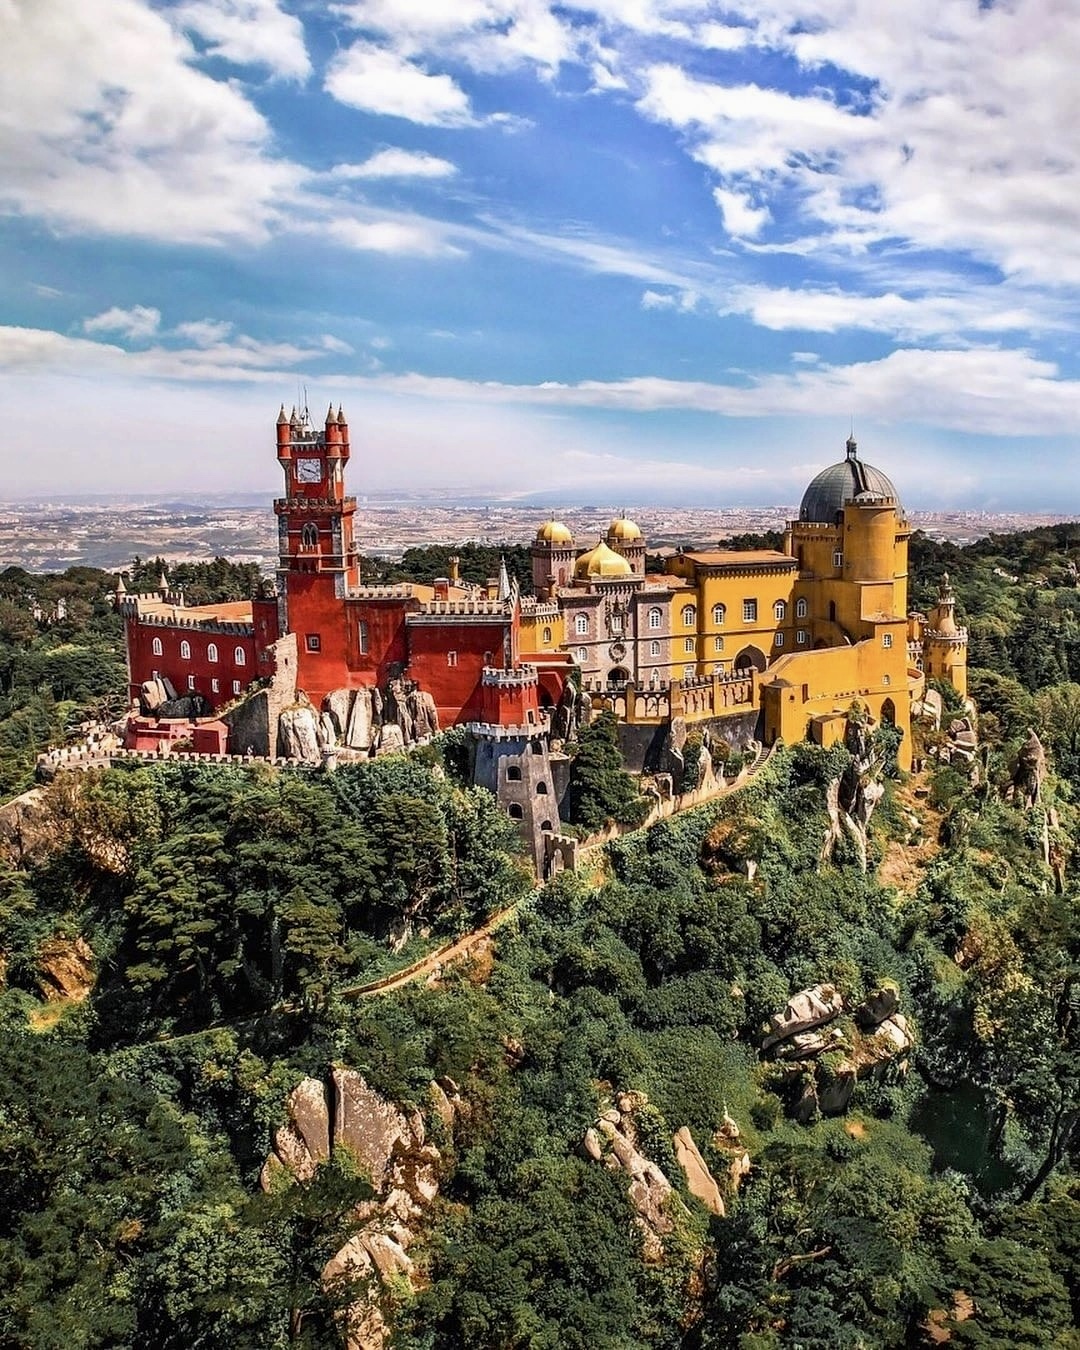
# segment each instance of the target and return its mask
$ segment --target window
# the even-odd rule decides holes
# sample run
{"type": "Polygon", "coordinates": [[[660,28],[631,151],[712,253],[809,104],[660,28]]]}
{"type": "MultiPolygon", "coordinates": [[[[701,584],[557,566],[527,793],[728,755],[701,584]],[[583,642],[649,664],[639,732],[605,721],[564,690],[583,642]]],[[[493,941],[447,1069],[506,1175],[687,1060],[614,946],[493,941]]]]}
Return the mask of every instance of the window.
{"type": "Polygon", "coordinates": [[[159,656],[163,655],[163,644],[161,638],[155,637],[152,643],[152,652],[154,656],[159,656]]]}
{"type": "Polygon", "coordinates": [[[804,598],[799,598],[796,603],[796,617],[801,619],[807,617],[808,611],[808,601],[804,598]]]}
{"type": "MultiPolygon", "coordinates": [[[[246,666],[246,656],[245,649],[241,646],[237,646],[234,651],[234,664],[239,667],[246,666]]],[[[311,650],[318,650],[318,644],[319,640],[316,636],[316,647],[311,650]]]]}
{"type": "Polygon", "coordinates": [[[883,675],[883,684],[887,686],[891,684],[891,676],[887,673],[883,675]]]}
{"type": "Polygon", "coordinates": [[[515,765],[508,765],[506,775],[507,781],[511,781],[518,782],[522,780],[522,772],[520,767],[515,765]]]}
{"type": "Polygon", "coordinates": [[[798,645],[807,645],[809,636],[808,631],[804,629],[797,630],[796,639],[798,645]]]}
{"type": "Polygon", "coordinates": [[[535,792],[536,790],[536,795],[548,795],[548,788],[546,782],[542,781],[537,781],[535,792]]]}
{"type": "Polygon", "coordinates": [[[661,645],[659,641],[651,640],[649,648],[649,653],[651,657],[659,657],[661,654],[661,645]]]}
{"type": "Polygon", "coordinates": [[[882,646],[887,649],[892,647],[893,643],[893,635],[887,632],[882,635],[882,646]]]}
{"type": "Polygon", "coordinates": [[[779,631],[774,634],[774,645],[778,648],[784,645],[784,633],[779,631]]]}
{"type": "Polygon", "coordinates": [[[241,694],[241,682],[235,679],[232,683],[232,691],[234,696],[241,694]]]}
{"type": "Polygon", "coordinates": [[[308,522],[303,525],[301,532],[301,539],[302,547],[310,549],[318,547],[318,527],[312,522],[308,522]]]}
{"type": "Polygon", "coordinates": [[[576,657],[579,664],[583,665],[588,662],[588,650],[582,646],[577,649],[576,657]]]}
{"type": "Polygon", "coordinates": [[[712,613],[713,624],[717,626],[723,626],[726,620],[726,606],[722,604],[717,604],[713,606],[712,613]]]}
{"type": "Polygon", "coordinates": [[[508,807],[508,814],[511,819],[520,821],[523,820],[523,809],[521,805],[517,803],[511,803],[508,807]]]}
{"type": "Polygon", "coordinates": [[[211,680],[211,691],[216,694],[220,692],[220,683],[219,679],[215,678],[211,680]]]}
{"type": "Polygon", "coordinates": [[[358,637],[360,654],[365,655],[369,653],[369,629],[367,621],[359,621],[358,626],[358,637]]]}
{"type": "Polygon", "coordinates": [[[542,640],[545,645],[550,645],[552,642],[552,629],[546,626],[543,630],[543,635],[542,640]]]}
{"type": "Polygon", "coordinates": [[[757,620],[757,599],[744,599],[743,604],[743,619],[744,623],[755,623],[757,620]]]}
{"type": "Polygon", "coordinates": [[[587,614],[578,614],[575,619],[575,631],[578,636],[586,636],[589,632],[589,620],[587,614]]]}
{"type": "Polygon", "coordinates": [[[182,660],[191,660],[191,649],[190,644],[186,639],[180,643],[180,656],[182,660]]]}
{"type": "Polygon", "coordinates": [[[662,624],[662,612],[660,608],[653,607],[648,612],[648,627],[653,630],[661,629],[662,624]]]}
{"type": "Polygon", "coordinates": [[[193,674],[189,674],[187,678],[187,687],[189,691],[195,691],[195,677],[193,674]]]}
{"type": "Polygon", "coordinates": [[[693,654],[695,650],[695,640],[689,637],[684,640],[684,652],[687,654],[693,654]]]}
{"type": "Polygon", "coordinates": [[[780,623],[784,622],[786,618],[787,608],[785,601],[777,601],[774,605],[774,618],[775,622],[780,623]]]}
{"type": "Polygon", "coordinates": [[[611,615],[609,624],[610,630],[613,634],[621,634],[624,629],[624,621],[621,613],[616,613],[611,615]]]}
{"type": "Polygon", "coordinates": [[[686,680],[692,680],[695,676],[695,667],[689,664],[684,666],[683,671],[683,678],[686,680]]]}
{"type": "Polygon", "coordinates": [[[448,667],[453,668],[457,667],[458,661],[458,654],[456,650],[449,650],[447,653],[447,663],[448,667]]]}
{"type": "Polygon", "coordinates": [[[217,643],[212,642],[208,644],[207,651],[207,660],[211,663],[217,663],[219,658],[217,643]]]}
{"type": "Polygon", "coordinates": [[[842,568],[843,564],[843,553],[839,549],[833,552],[833,566],[836,568],[842,568]]]}
{"type": "Polygon", "coordinates": [[[321,649],[321,638],[319,634],[306,634],[306,649],[310,652],[319,652],[321,649]]]}
{"type": "Polygon", "coordinates": [[[696,625],[697,612],[696,611],[696,606],[692,605],[685,605],[682,610],[682,620],[683,626],[692,626],[696,625]]]}
{"type": "Polygon", "coordinates": [[[719,635],[714,637],[714,651],[719,652],[724,651],[724,637],[719,635]]]}

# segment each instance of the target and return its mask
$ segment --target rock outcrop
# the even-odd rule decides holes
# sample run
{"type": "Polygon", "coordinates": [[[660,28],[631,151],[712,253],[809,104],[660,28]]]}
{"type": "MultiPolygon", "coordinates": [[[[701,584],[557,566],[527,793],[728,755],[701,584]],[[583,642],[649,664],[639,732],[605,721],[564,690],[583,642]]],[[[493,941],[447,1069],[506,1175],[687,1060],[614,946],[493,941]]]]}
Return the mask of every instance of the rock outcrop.
{"type": "Polygon", "coordinates": [[[844,744],[851,756],[851,762],[840,778],[829,784],[826,793],[826,804],[829,820],[820,855],[821,865],[831,862],[837,844],[845,831],[855,844],[862,870],[867,871],[868,826],[872,815],[885,790],[879,776],[884,760],[883,753],[874,749],[871,735],[873,721],[861,705],[853,704],[847,716],[844,744]]]}
{"type": "Polygon", "coordinates": [[[1036,806],[1040,799],[1042,784],[1046,775],[1046,757],[1044,747],[1033,728],[1028,728],[1028,736],[1018,752],[1010,789],[1010,796],[1028,808],[1036,806]]]}
{"type": "Polygon", "coordinates": [[[676,1159],[686,1175],[688,1190],[716,1216],[724,1217],[726,1213],[724,1202],[718,1185],[695,1143],[688,1127],[683,1126],[673,1136],[676,1159]]]}
{"type": "Polygon", "coordinates": [[[55,840],[55,829],[52,814],[48,809],[46,794],[42,788],[34,788],[4,804],[0,809],[0,855],[16,867],[44,859],[55,840]]]}
{"type": "Polygon", "coordinates": [[[277,753],[282,757],[310,764],[321,763],[319,715],[306,699],[282,710],[278,724],[278,742],[277,753]]]}
{"type": "Polygon", "coordinates": [[[768,1050],[782,1041],[808,1031],[832,1020],[843,1010],[843,999],[832,984],[819,984],[793,995],[783,1010],[771,1017],[769,1022],[770,1032],[763,1042],[763,1049],[768,1050]]]}
{"type": "Polygon", "coordinates": [[[58,934],[45,940],[39,949],[37,958],[39,987],[46,1000],[80,1002],[85,1000],[93,988],[96,977],[93,951],[81,936],[70,938],[58,934]]]}
{"type": "MultiPolygon", "coordinates": [[[[440,1151],[426,1139],[425,1121],[419,1110],[407,1114],[375,1092],[357,1071],[334,1067],[328,1081],[306,1077],[291,1092],[286,1103],[286,1122],[275,1132],[273,1148],[259,1179],[263,1189],[311,1181],[321,1163],[344,1151],[370,1179],[374,1195],[357,1206],[353,1217],[363,1226],[326,1264],[322,1276],[325,1286],[347,1287],[351,1302],[342,1317],[348,1350],[380,1350],[389,1336],[388,1305],[394,1280],[415,1281],[415,1269],[408,1252],[424,1209],[437,1195],[440,1151]]],[[[451,1129],[458,1091],[439,1086],[451,1129]]]]}

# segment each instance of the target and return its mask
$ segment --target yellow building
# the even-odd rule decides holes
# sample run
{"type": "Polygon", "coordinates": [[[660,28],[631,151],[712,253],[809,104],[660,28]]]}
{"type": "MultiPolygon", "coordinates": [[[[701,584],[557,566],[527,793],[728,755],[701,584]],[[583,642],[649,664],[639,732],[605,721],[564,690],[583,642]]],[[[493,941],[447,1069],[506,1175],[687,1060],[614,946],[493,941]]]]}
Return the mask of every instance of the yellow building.
{"type": "Polygon", "coordinates": [[[955,623],[954,598],[946,576],[937,604],[927,617],[907,613],[908,545],[911,531],[896,490],[886,474],[860,459],[852,437],[844,457],[812,480],[778,551],[682,551],[669,559],[665,575],[645,574],[646,540],[634,522],[620,516],[593,548],[579,554],[569,528],[555,520],[540,528],[532,547],[536,600],[522,609],[523,650],[545,655],[558,645],[582,671],[584,686],[631,723],[674,717],[715,723],[723,735],[723,719],[757,713],[756,733],[767,743],[807,738],[829,745],[841,734],[846,711],[855,700],[904,732],[899,763],[909,767],[911,705],[929,677],[945,679],[966,694],[967,633],[955,623]]]}

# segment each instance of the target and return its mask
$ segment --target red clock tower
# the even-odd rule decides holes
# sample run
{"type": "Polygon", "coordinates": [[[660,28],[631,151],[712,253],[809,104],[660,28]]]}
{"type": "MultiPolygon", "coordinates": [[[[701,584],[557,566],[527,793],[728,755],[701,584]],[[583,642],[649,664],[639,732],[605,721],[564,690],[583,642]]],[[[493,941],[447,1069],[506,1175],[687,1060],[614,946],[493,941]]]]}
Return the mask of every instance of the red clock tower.
{"type": "Polygon", "coordinates": [[[281,629],[297,635],[298,687],[311,691],[338,687],[346,655],[345,596],[359,585],[360,560],[354,537],[355,498],[344,495],[344,468],[350,456],[348,426],[340,406],[336,414],[330,406],[322,432],[315,430],[305,407],[303,414],[286,417],[283,405],[277,421],[277,457],[285,475],[285,496],[274,501],[279,533],[279,591],[285,611],[281,616],[281,629]]]}

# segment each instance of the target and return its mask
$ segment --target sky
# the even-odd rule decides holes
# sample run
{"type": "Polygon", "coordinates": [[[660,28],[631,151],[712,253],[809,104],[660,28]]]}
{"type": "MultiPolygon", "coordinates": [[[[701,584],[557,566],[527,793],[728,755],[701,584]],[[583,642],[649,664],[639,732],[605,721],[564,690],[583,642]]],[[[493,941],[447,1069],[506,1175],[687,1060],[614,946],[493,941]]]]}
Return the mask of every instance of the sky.
{"type": "Polygon", "coordinates": [[[796,502],[815,471],[840,458],[852,424],[863,456],[891,475],[911,508],[1080,511],[1080,370],[1074,337],[1080,313],[1080,10],[1069,0],[593,0],[593,4],[514,0],[0,0],[0,469],[0,494],[274,491],[273,425],[280,404],[344,405],[352,437],[351,490],[507,496],[535,504],[589,502],[730,506],[796,502]]]}

